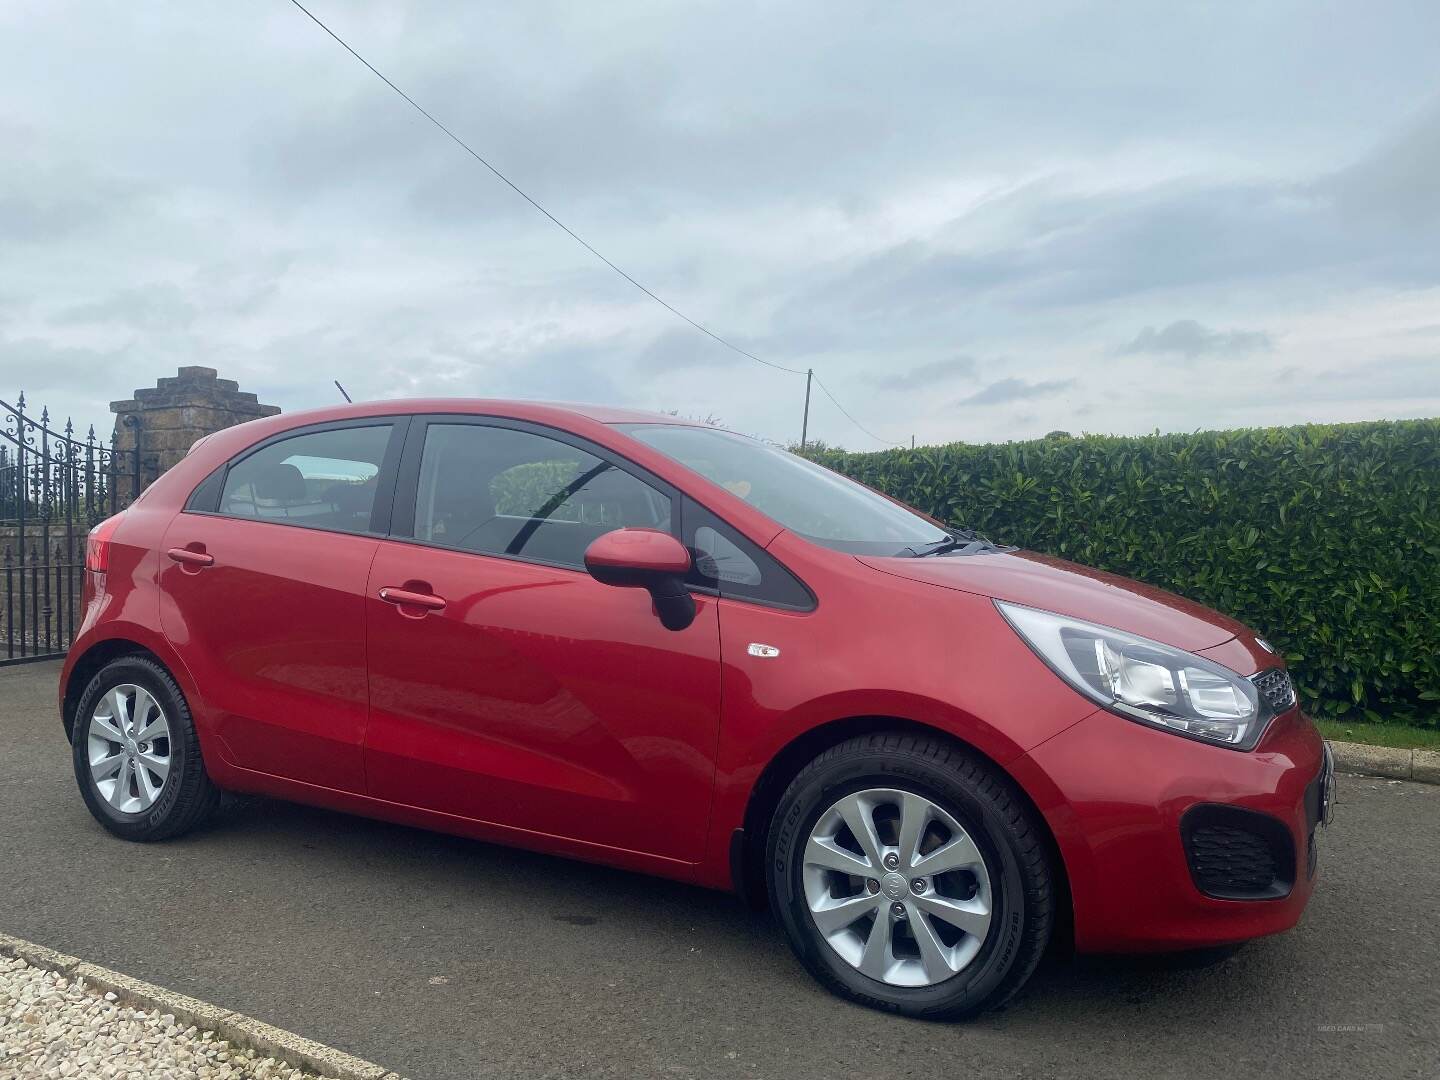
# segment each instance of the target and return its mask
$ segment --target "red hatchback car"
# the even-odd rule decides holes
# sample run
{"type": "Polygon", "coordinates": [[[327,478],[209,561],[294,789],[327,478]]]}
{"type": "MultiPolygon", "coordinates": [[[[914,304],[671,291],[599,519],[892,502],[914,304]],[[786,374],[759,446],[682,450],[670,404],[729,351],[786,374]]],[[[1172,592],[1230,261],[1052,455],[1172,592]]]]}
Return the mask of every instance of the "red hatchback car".
{"type": "Polygon", "coordinates": [[[1232,943],[1292,927],[1313,889],[1316,825],[1328,816],[1332,783],[1328,749],[1299,708],[1282,660],[1246,626],[1157,589],[957,532],[804,459],[714,427],[615,409],[477,400],[430,400],[347,406],[256,421],[207,437],[128,509],[94,529],[88,546],[84,620],[61,676],[60,705],[83,798],[100,824],[125,839],[160,840],[197,825],[226,790],[258,793],[647,872],[768,900],[801,962],[830,990],[873,1006],[924,1017],[960,1017],[1011,998],[1062,925],[1082,952],[1181,949],[1232,943]]]}

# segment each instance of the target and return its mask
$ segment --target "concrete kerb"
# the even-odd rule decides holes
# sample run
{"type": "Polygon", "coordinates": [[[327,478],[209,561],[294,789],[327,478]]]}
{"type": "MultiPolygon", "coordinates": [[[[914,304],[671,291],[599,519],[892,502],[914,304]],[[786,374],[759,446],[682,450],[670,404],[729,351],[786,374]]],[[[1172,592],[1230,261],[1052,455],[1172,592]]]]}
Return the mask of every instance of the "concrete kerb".
{"type": "Polygon", "coordinates": [[[1330,741],[1337,770],[1343,772],[1440,785],[1440,751],[1384,747],[1355,743],[1330,741]]]}
{"type": "Polygon", "coordinates": [[[384,1067],[238,1013],[142,981],[75,957],[11,936],[0,934],[0,955],[18,958],[34,967],[53,971],[72,979],[82,979],[97,991],[114,993],[117,999],[129,1006],[174,1015],[177,1024],[211,1031],[234,1045],[337,1080],[404,1080],[397,1074],[384,1067]]]}

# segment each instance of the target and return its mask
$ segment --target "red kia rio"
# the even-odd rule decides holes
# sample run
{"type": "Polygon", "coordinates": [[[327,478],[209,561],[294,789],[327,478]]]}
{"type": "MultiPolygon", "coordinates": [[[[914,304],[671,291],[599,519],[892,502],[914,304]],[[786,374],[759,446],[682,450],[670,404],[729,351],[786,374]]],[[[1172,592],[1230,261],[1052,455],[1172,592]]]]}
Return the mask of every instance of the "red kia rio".
{"type": "Polygon", "coordinates": [[[1230,944],[1292,927],[1313,890],[1316,826],[1330,814],[1330,757],[1273,649],[1240,623],[1155,588],[955,531],[803,458],[713,427],[620,409],[480,400],[427,400],[348,406],[258,420],[206,437],[126,511],[95,528],[88,545],[84,620],[61,675],[60,704],[80,790],[96,820],[123,839],[160,840],[196,826],[226,791],[258,793],[766,897],[800,961],[830,991],[875,1007],[921,1017],[956,1018],[1005,1002],[1022,987],[1059,929],[1082,951],[1169,950],[1230,944]]]}

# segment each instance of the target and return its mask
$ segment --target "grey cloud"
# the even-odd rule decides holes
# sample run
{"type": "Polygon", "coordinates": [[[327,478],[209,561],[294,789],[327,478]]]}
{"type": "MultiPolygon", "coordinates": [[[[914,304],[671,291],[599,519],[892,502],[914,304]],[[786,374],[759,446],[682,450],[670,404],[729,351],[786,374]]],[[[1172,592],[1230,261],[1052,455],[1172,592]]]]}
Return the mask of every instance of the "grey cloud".
{"type": "Polygon", "coordinates": [[[12,316],[24,310],[29,306],[29,301],[19,295],[0,293],[0,329],[3,329],[12,316]]]}
{"type": "Polygon", "coordinates": [[[353,196],[359,190],[405,190],[413,185],[416,171],[441,163],[463,173],[475,189],[488,184],[488,176],[470,171],[456,155],[462,153],[386,88],[358,81],[345,103],[302,115],[255,148],[253,170],[257,179],[274,190],[289,192],[305,202],[336,193],[353,196]]]}
{"type": "MultiPolygon", "coordinates": [[[[832,322],[843,318],[865,335],[871,327],[899,336],[936,333],[959,315],[1007,320],[1015,309],[1038,311],[1101,304],[1133,297],[1240,282],[1304,282],[1421,287],[1440,284],[1440,222],[1420,213],[1429,195],[1415,195],[1411,227],[1402,233],[1352,208],[1359,189],[1324,176],[1313,182],[1164,181],[1145,188],[1076,194],[1047,183],[1031,184],[979,205],[924,239],[908,240],[829,269],[815,284],[789,298],[776,320],[779,327],[799,326],[825,312],[832,322]],[[972,236],[1002,236],[1009,241],[973,248],[972,236]]],[[[1439,166],[1424,173],[1395,172],[1440,199],[1439,166]]],[[[1365,199],[1382,198],[1373,188],[1365,199]]]]}
{"type": "MultiPolygon", "coordinates": [[[[1319,370],[1294,371],[1287,369],[1277,373],[1277,382],[1284,384],[1287,400],[1310,402],[1338,402],[1358,400],[1415,403],[1431,399],[1440,401],[1440,354],[1428,356],[1384,355],[1366,359],[1351,367],[1331,367],[1319,370]]],[[[1398,410],[1391,410],[1390,415],[1399,415],[1398,410]]]]}
{"type": "Polygon", "coordinates": [[[54,317],[57,324],[81,325],[112,324],[140,330],[161,331],[183,328],[191,324],[196,314],[196,307],[186,299],[183,291],[173,284],[164,283],[121,290],[102,300],[73,305],[62,310],[54,317]]]}
{"type": "Polygon", "coordinates": [[[1147,325],[1128,343],[1117,350],[1121,354],[1173,354],[1189,359],[1208,354],[1237,354],[1270,350],[1274,347],[1270,335],[1262,331],[1236,330],[1221,331],[1209,328],[1192,319],[1174,321],[1161,329],[1147,325]]]}
{"type": "Polygon", "coordinates": [[[558,343],[528,352],[522,363],[508,366],[486,381],[484,388],[470,391],[488,396],[531,398],[554,400],[609,402],[624,400],[625,393],[616,381],[615,347],[609,340],[558,343]]]}
{"type": "MultiPolygon", "coordinates": [[[[429,395],[613,402],[622,399],[623,392],[615,379],[615,359],[620,343],[612,337],[591,340],[563,341],[526,349],[520,358],[503,350],[449,336],[420,333],[409,335],[370,353],[369,363],[349,366],[357,370],[353,381],[345,384],[368,398],[429,395]]],[[[348,342],[325,342],[323,355],[334,356],[338,365],[355,358],[348,342]]],[[[281,357],[292,349],[277,342],[266,351],[281,357]]]]}
{"type": "Polygon", "coordinates": [[[1088,304],[1220,281],[1281,275],[1322,266],[1352,257],[1353,253],[1324,227],[1323,214],[1315,207],[1290,202],[1281,191],[1252,185],[1204,187],[1165,184],[1143,192],[1066,198],[1036,208],[1036,213],[1065,220],[1068,225],[1045,236],[997,281],[1017,302],[1045,307],[1088,304]]]}
{"type": "Polygon", "coordinates": [[[921,364],[907,371],[878,376],[872,380],[879,389],[890,391],[906,391],[933,387],[936,383],[955,378],[973,376],[977,366],[975,358],[965,355],[958,355],[921,364]]]}
{"type": "Polygon", "coordinates": [[[109,435],[113,419],[108,409],[108,401],[128,396],[133,387],[127,386],[128,374],[116,382],[114,373],[134,371],[140,358],[133,346],[105,349],[63,346],[38,337],[0,338],[0,397],[14,405],[19,394],[24,391],[32,413],[38,418],[42,408],[48,408],[57,431],[70,418],[82,433],[93,423],[97,433],[109,435]]]}
{"type": "Polygon", "coordinates": [[[1338,204],[1346,213],[1364,218],[1376,218],[1407,227],[1440,224],[1440,101],[1429,107],[1413,125],[1396,137],[1386,140],[1370,154],[1317,185],[1322,190],[1333,194],[1338,204]]]}
{"type": "Polygon", "coordinates": [[[1074,384],[1075,380],[1047,380],[1032,383],[1022,379],[1011,377],[990,384],[975,394],[959,400],[956,404],[962,406],[994,405],[1020,400],[1044,397],[1060,393],[1074,384]]]}
{"type": "MultiPolygon", "coordinates": [[[[1274,86],[1295,49],[1292,13],[1279,8],[1245,23],[1249,40],[1272,38],[1286,55],[1261,65],[1226,62],[1228,35],[1194,13],[1168,12],[1163,29],[1140,3],[1015,17],[971,10],[963,20],[919,8],[885,20],[863,5],[794,4],[741,20],[720,20],[696,9],[635,8],[623,3],[595,9],[537,2],[520,8],[457,6],[442,17],[400,9],[388,27],[362,7],[335,15],[337,29],[458,134],[557,210],[606,211],[580,225],[663,217],[674,209],[753,204],[757,194],[798,205],[863,205],[924,168],[939,175],[993,170],[1018,158],[1085,157],[1123,140],[1174,140],[1177,131],[1234,134],[1228,123],[1243,108],[1247,132],[1260,141],[1294,121],[1274,86]],[[1077,38],[1102,45],[1108,62],[1099,67],[1077,38]],[[1174,33],[1174,48],[1155,47],[1174,33]]],[[[261,178],[291,195],[386,189],[421,214],[452,220],[520,216],[526,209],[312,26],[276,17],[273,29],[291,49],[283,57],[314,90],[274,106],[271,143],[253,154],[261,178]]],[[[1316,113],[1352,100],[1340,79],[1295,86],[1316,113]]],[[[1391,42],[1389,63],[1400,72],[1403,55],[1419,65],[1427,17],[1416,12],[1414,32],[1391,42]]]]}
{"type": "Polygon", "coordinates": [[[0,171],[0,246],[74,241],[77,237],[85,239],[145,210],[153,190],[148,184],[87,160],[73,158],[74,147],[53,138],[43,138],[32,126],[7,123],[0,111],[0,141],[6,148],[6,167],[0,171]]]}
{"type": "MultiPolygon", "coordinates": [[[[625,347],[616,349],[617,356],[631,355],[637,372],[653,375],[665,372],[755,363],[693,329],[675,327],[662,332],[648,343],[638,348],[625,347]]],[[[746,342],[742,339],[735,344],[745,347],[746,342]]]]}
{"type": "MultiPolygon", "coordinates": [[[[1173,339],[1172,313],[1200,313],[1226,348],[1234,325],[1286,326],[1286,338],[1254,356],[1257,374],[1288,364],[1315,311],[1356,313],[1355,356],[1424,348],[1380,308],[1403,290],[1440,289],[1435,108],[1406,123],[1396,107],[1431,95],[1440,6],[1420,0],[1379,0],[1382,10],[1316,21],[1294,0],[1235,15],[1149,5],[972,11],[800,2],[726,19],[697,6],[584,5],[541,0],[518,6],[345,5],[326,16],[360,51],[565,221],[670,302],[760,356],[817,372],[871,430],[947,437],[949,397],[1028,396],[1037,432],[1065,423],[1070,398],[1053,389],[1153,321],[1157,343],[1173,339]],[[956,342],[1005,364],[971,385],[953,353],[956,342]]],[[[586,398],[723,415],[738,428],[788,437],[801,388],[670,321],[461,152],[287,4],[255,14],[218,6],[197,18],[131,5],[84,7],[59,1],[17,13],[0,4],[0,139],[11,151],[0,177],[0,251],[0,292],[30,301],[0,314],[0,331],[57,364],[45,375],[4,351],[0,388],[46,380],[50,404],[120,396],[180,363],[209,363],[287,409],[331,401],[336,374],[357,394],[480,393],[586,398]],[[109,45],[64,79],[53,75],[75,51],[77,31],[109,45]],[[144,282],[174,282],[169,296],[143,296],[144,282]]],[[[1167,424],[1150,397],[1122,388],[1099,404],[1092,426],[1167,424]]],[[[811,415],[818,438],[868,444],[823,400],[811,415]]],[[[966,437],[1011,434],[1010,410],[973,408],[966,437]]],[[[1353,367],[1330,353],[1319,376],[1337,387],[1353,367]]],[[[1175,364],[1174,394],[1191,397],[1199,373],[1175,364]]],[[[1238,414],[1218,399],[1198,422],[1219,426],[1238,414]]],[[[1339,403],[1323,415],[1358,419],[1339,403]]]]}
{"type": "MultiPolygon", "coordinates": [[[[443,21],[417,20],[381,67],[476,151],[584,233],[619,220],[652,220],[699,206],[709,209],[749,203],[758,187],[802,195],[808,202],[834,185],[837,176],[874,178],[886,165],[872,151],[897,122],[872,96],[845,82],[811,82],[778,68],[770,79],[723,83],[725,27],[707,28],[715,46],[683,60],[672,48],[631,55],[634,45],[600,27],[566,63],[548,54],[544,78],[524,66],[505,37],[507,15],[493,9],[482,17],[459,8],[443,21]]],[[[533,210],[391,92],[322,37],[312,43],[327,80],[344,91],[307,100],[278,122],[276,134],[251,155],[256,178],[266,186],[306,200],[376,191],[388,208],[439,224],[509,220],[538,227],[533,210]]],[[[767,42],[747,35],[734,43],[748,53],[766,52],[767,42]]],[[[573,8],[551,13],[562,22],[582,23],[573,8]]],[[[651,11],[645,21],[660,25],[666,17],[651,11]]]]}
{"type": "Polygon", "coordinates": [[[287,274],[297,261],[296,252],[288,250],[269,248],[244,259],[223,259],[206,263],[198,268],[194,275],[194,289],[203,296],[206,307],[219,307],[234,314],[252,315],[258,312],[282,290],[287,274]]]}
{"type": "Polygon", "coordinates": [[[36,191],[0,191],[0,245],[16,245],[58,241],[75,236],[109,218],[121,216],[126,208],[103,198],[57,193],[42,195],[36,191]]]}

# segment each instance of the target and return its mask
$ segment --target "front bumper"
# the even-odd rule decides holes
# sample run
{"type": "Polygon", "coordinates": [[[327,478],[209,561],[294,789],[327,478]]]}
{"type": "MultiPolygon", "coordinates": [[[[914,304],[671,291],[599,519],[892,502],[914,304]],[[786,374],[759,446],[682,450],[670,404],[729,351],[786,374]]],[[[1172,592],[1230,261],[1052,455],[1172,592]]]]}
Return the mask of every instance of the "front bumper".
{"type": "Polygon", "coordinates": [[[1297,708],[1273,720],[1254,751],[1242,752],[1207,745],[1149,728],[1101,710],[1037,747],[1011,767],[1016,779],[1029,790],[1049,822],[1064,861],[1073,900],[1076,948],[1088,952],[1131,952],[1212,947],[1283,931],[1296,924],[1312,891],[1316,861],[1314,833],[1324,810],[1328,750],[1312,723],[1297,708]],[[1259,814],[1269,823],[1273,851],[1289,850],[1292,863],[1289,876],[1261,898],[1236,899],[1207,895],[1200,887],[1225,892],[1195,869],[1195,850],[1182,837],[1214,807],[1235,815],[1259,814]]]}

